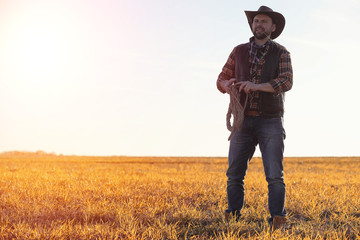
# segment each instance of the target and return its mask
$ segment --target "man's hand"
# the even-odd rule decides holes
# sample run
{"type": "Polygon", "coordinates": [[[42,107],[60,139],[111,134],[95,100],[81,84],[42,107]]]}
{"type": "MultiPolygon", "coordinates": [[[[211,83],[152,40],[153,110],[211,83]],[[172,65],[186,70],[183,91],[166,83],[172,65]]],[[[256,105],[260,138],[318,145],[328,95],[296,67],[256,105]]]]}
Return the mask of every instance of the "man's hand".
{"type": "Polygon", "coordinates": [[[228,80],[222,80],[220,83],[221,88],[228,93],[230,93],[230,89],[232,88],[230,88],[236,80],[235,78],[232,78],[228,80]]]}
{"type": "Polygon", "coordinates": [[[238,87],[239,87],[239,91],[240,93],[243,89],[244,91],[244,92],[248,94],[248,93],[259,90],[257,88],[257,84],[255,84],[249,81],[241,81],[243,82],[239,82],[234,85],[238,87]]]}
{"type": "Polygon", "coordinates": [[[244,92],[248,94],[248,93],[256,91],[269,92],[274,93],[275,91],[273,87],[272,87],[270,83],[266,83],[256,84],[249,81],[243,81],[235,84],[235,86],[239,87],[239,91],[240,93],[243,89],[244,91],[244,92]]]}

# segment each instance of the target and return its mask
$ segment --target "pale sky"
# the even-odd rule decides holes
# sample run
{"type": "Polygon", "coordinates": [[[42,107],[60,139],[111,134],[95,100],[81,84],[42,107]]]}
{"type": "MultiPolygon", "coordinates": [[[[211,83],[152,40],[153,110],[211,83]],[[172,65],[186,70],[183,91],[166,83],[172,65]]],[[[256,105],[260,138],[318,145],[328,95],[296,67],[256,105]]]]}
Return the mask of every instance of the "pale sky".
{"type": "Polygon", "coordinates": [[[360,134],[360,114],[358,108],[360,83],[358,57],[360,53],[358,24],[360,20],[360,0],[337,0],[299,1],[279,0],[265,1],[157,0],[0,0],[0,152],[17,150],[54,152],[60,154],[95,155],[176,156],[227,156],[229,144],[225,118],[230,97],[217,91],[215,82],[232,49],[237,45],[248,41],[252,35],[243,10],[256,10],[262,5],[266,5],[286,16],[286,25],[284,31],[276,40],[291,52],[294,75],[294,88],[286,94],[284,123],[287,136],[285,143],[285,156],[360,156],[359,138],[360,134]]]}

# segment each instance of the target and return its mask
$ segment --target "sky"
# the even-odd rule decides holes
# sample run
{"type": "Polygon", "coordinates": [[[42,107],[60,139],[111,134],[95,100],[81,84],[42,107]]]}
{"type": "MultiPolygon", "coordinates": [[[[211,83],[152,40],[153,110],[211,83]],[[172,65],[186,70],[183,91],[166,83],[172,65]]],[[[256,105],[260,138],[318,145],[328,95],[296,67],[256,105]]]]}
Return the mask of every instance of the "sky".
{"type": "MultiPolygon", "coordinates": [[[[291,53],[294,75],[293,89],[286,93],[284,124],[286,132],[284,156],[360,156],[359,138],[360,134],[360,114],[358,108],[360,83],[358,57],[360,53],[358,24],[360,20],[360,1],[356,0],[305,0],[299,1],[277,0],[268,1],[248,0],[181,0],[0,0],[0,152],[11,151],[42,151],[68,155],[79,155],[180,156],[227,156],[229,132],[226,128],[226,114],[230,97],[217,91],[216,80],[232,49],[239,44],[247,42],[252,35],[243,10],[256,10],[263,4],[283,14],[286,19],[285,29],[276,40],[291,53]]],[[[261,156],[258,149],[256,155],[261,156]]]]}

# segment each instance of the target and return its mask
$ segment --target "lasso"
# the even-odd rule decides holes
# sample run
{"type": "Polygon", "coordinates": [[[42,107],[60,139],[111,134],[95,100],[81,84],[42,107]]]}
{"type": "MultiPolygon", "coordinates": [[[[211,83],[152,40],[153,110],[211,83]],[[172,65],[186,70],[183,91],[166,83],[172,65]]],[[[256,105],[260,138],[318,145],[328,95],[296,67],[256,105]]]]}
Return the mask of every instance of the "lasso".
{"type": "Polygon", "coordinates": [[[235,132],[236,130],[240,130],[242,127],[243,122],[244,118],[244,114],[248,99],[248,94],[244,93],[243,91],[241,92],[234,86],[233,85],[230,89],[230,94],[229,92],[230,97],[230,101],[228,111],[226,115],[226,122],[227,128],[231,133],[228,139],[229,141],[235,132]],[[245,102],[243,106],[240,100],[241,98],[241,94],[246,94],[245,102]],[[231,115],[233,115],[233,123],[231,126],[231,115]]]}

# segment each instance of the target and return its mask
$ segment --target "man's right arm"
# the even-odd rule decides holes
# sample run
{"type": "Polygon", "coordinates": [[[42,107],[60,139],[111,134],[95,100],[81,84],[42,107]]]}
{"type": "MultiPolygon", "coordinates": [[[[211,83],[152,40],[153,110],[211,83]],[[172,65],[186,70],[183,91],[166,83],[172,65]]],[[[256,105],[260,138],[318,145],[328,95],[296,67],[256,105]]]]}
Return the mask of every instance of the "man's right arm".
{"type": "Polygon", "coordinates": [[[220,92],[225,93],[229,93],[230,89],[229,87],[235,82],[235,63],[234,59],[235,55],[235,49],[237,48],[234,48],[229,57],[227,61],[222,69],[222,71],[219,75],[217,81],[217,87],[220,92]]]}

